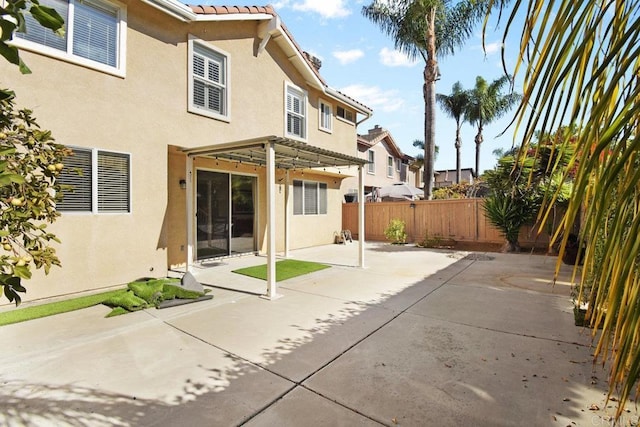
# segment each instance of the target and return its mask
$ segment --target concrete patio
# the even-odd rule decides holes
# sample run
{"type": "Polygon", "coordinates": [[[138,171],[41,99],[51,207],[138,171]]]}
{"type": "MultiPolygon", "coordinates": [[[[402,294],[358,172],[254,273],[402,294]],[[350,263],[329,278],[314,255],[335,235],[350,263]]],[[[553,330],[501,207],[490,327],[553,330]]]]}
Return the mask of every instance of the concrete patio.
{"type": "MultiPolygon", "coordinates": [[[[265,282],[231,273],[235,268],[265,263],[265,258],[252,256],[226,259],[195,270],[199,282],[213,286],[214,299],[160,310],[152,309],[107,319],[108,308],[101,306],[0,328],[3,349],[0,355],[0,425],[15,426],[303,426],[399,425],[412,426],[487,426],[610,425],[618,401],[605,402],[607,370],[592,364],[589,330],[574,326],[569,281],[571,269],[563,265],[561,281],[551,286],[555,258],[537,255],[457,252],[367,243],[365,269],[358,268],[357,244],[336,245],[292,251],[292,258],[331,264],[331,268],[279,283],[280,299],[271,302],[258,297],[265,289],[265,282]]],[[[639,418],[634,406],[629,404],[620,425],[635,424],[639,418]]]]}

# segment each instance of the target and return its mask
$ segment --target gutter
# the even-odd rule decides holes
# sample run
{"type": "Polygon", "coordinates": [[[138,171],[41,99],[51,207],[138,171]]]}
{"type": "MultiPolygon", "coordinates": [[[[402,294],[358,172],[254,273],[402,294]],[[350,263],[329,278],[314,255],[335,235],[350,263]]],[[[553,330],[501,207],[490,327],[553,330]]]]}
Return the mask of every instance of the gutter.
{"type": "Polygon", "coordinates": [[[141,0],[145,3],[183,22],[189,22],[197,20],[197,15],[187,6],[179,2],[172,0],[141,0]]]}
{"type": "Polygon", "coordinates": [[[326,86],[324,91],[327,95],[331,96],[352,107],[358,112],[366,116],[360,121],[355,123],[357,127],[359,125],[370,118],[373,114],[373,110],[359,103],[351,98],[332,88],[326,86]]]}

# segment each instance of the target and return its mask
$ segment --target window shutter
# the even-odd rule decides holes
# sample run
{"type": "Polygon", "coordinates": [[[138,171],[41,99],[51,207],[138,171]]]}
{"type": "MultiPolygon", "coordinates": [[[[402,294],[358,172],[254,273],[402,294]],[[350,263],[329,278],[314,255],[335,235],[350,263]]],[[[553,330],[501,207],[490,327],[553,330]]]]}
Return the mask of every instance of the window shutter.
{"type": "Polygon", "coordinates": [[[304,182],[304,211],[305,215],[318,213],[318,198],[317,183],[313,182],[304,182]]]}
{"type": "Polygon", "coordinates": [[[129,155],[125,154],[98,151],[98,212],[130,212],[130,162],[129,155]]]}
{"type": "Polygon", "coordinates": [[[299,215],[303,214],[303,190],[302,181],[294,180],[293,183],[293,189],[294,211],[294,215],[299,215]]]}
{"type": "Polygon", "coordinates": [[[327,184],[325,183],[320,183],[319,186],[319,214],[327,214],[327,184]]]}
{"type": "Polygon", "coordinates": [[[63,190],[63,199],[55,205],[58,211],[73,211],[92,212],[92,154],[91,150],[80,149],[76,148],[70,156],[66,157],[64,169],[57,179],[58,183],[71,186],[72,188],[68,190],[63,190]]]}
{"type": "Polygon", "coordinates": [[[225,65],[225,57],[198,44],[194,44],[194,52],[192,61],[194,83],[193,86],[193,101],[194,105],[198,106],[223,115],[226,114],[225,99],[225,88],[226,84],[225,65]]]}
{"type": "Polygon", "coordinates": [[[288,88],[287,91],[286,103],[287,113],[287,133],[304,138],[305,134],[304,124],[305,114],[304,95],[292,88],[288,88]]]}
{"type": "Polygon", "coordinates": [[[65,31],[64,37],[57,36],[52,30],[46,28],[39,24],[37,20],[27,13],[24,14],[26,26],[26,33],[14,33],[16,37],[31,41],[39,44],[63,51],[67,51],[67,36],[66,32],[68,19],[68,8],[69,4],[68,0],[41,0],[39,4],[55,9],[65,21],[64,27],[65,31]]]}
{"type": "Polygon", "coordinates": [[[118,29],[118,11],[103,4],[88,0],[77,0],[74,4],[73,49],[73,54],[111,66],[116,67],[117,63],[118,29]]]}

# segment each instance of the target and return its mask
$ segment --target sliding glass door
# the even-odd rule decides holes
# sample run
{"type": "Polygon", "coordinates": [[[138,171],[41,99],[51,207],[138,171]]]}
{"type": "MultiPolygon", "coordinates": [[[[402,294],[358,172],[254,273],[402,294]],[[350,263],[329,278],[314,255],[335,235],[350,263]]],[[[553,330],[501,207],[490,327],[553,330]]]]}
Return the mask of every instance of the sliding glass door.
{"type": "Polygon", "coordinates": [[[202,170],[197,170],[196,218],[197,230],[197,259],[200,260],[229,255],[235,253],[253,252],[256,246],[254,237],[256,178],[254,177],[202,170]]]}

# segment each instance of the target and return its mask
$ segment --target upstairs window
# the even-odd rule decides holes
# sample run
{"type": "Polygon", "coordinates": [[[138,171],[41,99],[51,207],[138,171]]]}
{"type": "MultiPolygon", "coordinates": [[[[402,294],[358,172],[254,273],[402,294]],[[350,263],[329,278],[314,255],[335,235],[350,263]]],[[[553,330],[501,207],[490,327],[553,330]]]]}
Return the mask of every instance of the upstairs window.
{"type": "Polygon", "coordinates": [[[368,166],[367,165],[368,169],[367,168],[368,173],[373,174],[375,174],[375,152],[372,150],[368,150],[367,154],[368,166]]]}
{"type": "Polygon", "coordinates": [[[287,84],[286,89],[286,135],[300,139],[306,139],[306,108],[307,98],[306,93],[299,89],[287,84]]]}
{"type": "Polygon", "coordinates": [[[61,184],[72,188],[63,191],[63,200],[57,204],[56,209],[62,212],[127,213],[131,211],[130,191],[130,158],[129,154],[82,148],[73,148],[73,154],[65,158],[65,167],[56,180],[61,184]]]}
{"type": "Polygon", "coordinates": [[[332,132],[332,109],[331,105],[321,100],[320,102],[319,111],[320,116],[319,120],[319,124],[320,129],[328,132],[332,132]]]}
{"type": "Polygon", "coordinates": [[[190,59],[189,68],[189,111],[210,117],[229,120],[228,101],[228,55],[203,43],[192,39],[189,43],[189,55],[190,59]]]}
{"type": "Polygon", "coordinates": [[[338,106],[336,112],[337,117],[341,118],[349,122],[354,123],[355,123],[355,113],[340,106],[338,106]]]}
{"type": "Polygon", "coordinates": [[[387,161],[387,176],[389,177],[393,177],[394,165],[393,157],[392,156],[388,156],[387,161]]]}
{"type": "Polygon", "coordinates": [[[26,33],[15,33],[14,41],[19,47],[105,71],[117,74],[124,74],[124,70],[126,23],[125,18],[126,13],[124,8],[113,3],[101,0],[41,0],[40,4],[55,9],[65,21],[64,28],[65,33],[64,37],[57,36],[49,29],[42,26],[29,14],[25,14],[26,33]]]}

